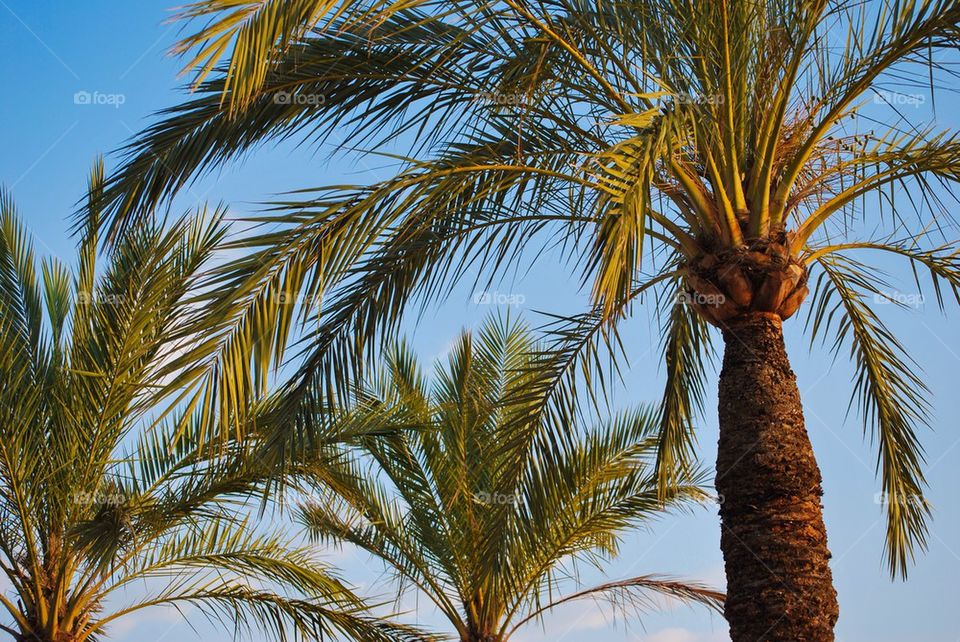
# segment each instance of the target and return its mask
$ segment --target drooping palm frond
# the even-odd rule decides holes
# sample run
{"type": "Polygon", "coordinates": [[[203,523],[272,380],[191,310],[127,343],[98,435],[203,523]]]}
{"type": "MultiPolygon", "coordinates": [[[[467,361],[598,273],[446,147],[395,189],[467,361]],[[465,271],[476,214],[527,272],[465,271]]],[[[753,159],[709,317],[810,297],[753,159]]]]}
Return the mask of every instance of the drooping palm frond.
{"type": "Polygon", "coordinates": [[[234,523],[206,519],[202,526],[170,534],[147,545],[138,545],[135,555],[128,555],[123,570],[92,586],[103,596],[121,592],[135,582],[159,578],[167,585],[155,595],[106,615],[90,627],[91,634],[108,629],[110,623],[137,611],[162,605],[190,604],[222,621],[233,623],[237,631],[284,640],[348,637],[359,640],[423,640],[427,638],[413,628],[393,624],[369,615],[365,605],[307,549],[294,547],[282,537],[257,535],[246,522],[234,523]],[[302,597],[290,598],[276,590],[277,585],[302,597]]]}
{"type": "MultiPolygon", "coordinates": [[[[204,376],[205,385],[218,391],[219,412],[224,420],[243,412],[241,401],[265,393],[266,373],[285,352],[293,326],[320,319],[320,325],[306,331],[301,340],[316,347],[295,376],[302,396],[313,379],[324,379],[323,390],[344,389],[369,355],[377,335],[386,338],[399,327],[406,300],[419,295],[426,301],[467,275],[471,267],[508,270],[513,260],[506,249],[545,230],[566,227],[570,221],[554,214],[497,215],[484,202],[472,207],[470,192],[479,186],[475,178],[452,163],[444,181],[434,185],[433,176],[404,175],[395,181],[409,186],[409,193],[396,194],[393,182],[354,193],[332,194],[327,201],[311,201],[311,209],[253,245],[245,238],[227,248],[255,250],[236,263],[228,264],[217,276],[218,287],[207,300],[217,316],[224,318],[223,334],[214,334],[215,340],[201,343],[186,359],[193,361],[205,353],[214,352],[210,370],[204,376]],[[349,239],[340,232],[352,233],[359,214],[378,202],[380,214],[374,219],[363,213],[366,237],[349,239]],[[428,220],[401,218],[401,212],[413,202],[428,220]],[[391,239],[374,255],[364,256],[367,247],[385,233],[391,239]],[[252,356],[252,374],[246,370],[252,356]]],[[[519,196],[533,183],[549,180],[542,172],[519,165],[496,165],[483,175],[492,183],[484,188],[490,198],[519,203],[519,196]]],[[[469,150],[468,159],[500,152],[483,146],[469,150]]],[[[473,161],[468,169],[482,168],[473,161]]]]}
{"type": "MultiPolygon", "coordinates": [[[[372,477],[358,478],[354,486],[305,505],[303,519],[319,540],[351,543],[374,555],[394,571],[401,586],[413,586],[434,603],[457,632],[508,637],[521,624],[552,608],[544,602],[561,586],[575,559],[600,563],[617,554],[619,534],[632,525],[643,524],[667,507],[678,507],[704,496],[696,479],[688,476],[661,499],[653,467],[655,417],[647,410],[624,412],[592,430],[575,423],[557,427],[547,419],[550,411],[538,396],[545,389],[537,380],[550,375],[529,366],[540,354],[526,329],[513,321],[492,319],[476,334],[466,334],[453,346],[446,364],[439,364],[430,386],[403,344],[391,350],[383,369],[354,397],[355,403],[340,415],[348,425],[358,421],[399,428],[392,435],[368,438],[366,445],[374,464],[372,477]]],[[[699,585],[665,582],[643,577],[589,589],[583,593],[629,595],[632,607],[653,606],[643,596],[658,592],[717,608],[723,596],[699,585]]]]}
{"type": "Polygon", "coordinates": [[[725,597],[722,593],[713,590],[706,586],[695,583],[679,582],[664,577],[650,576],[639,576],[628,580],[614,581],[558,598],[544,605],[518,622],[507,634],[510,635],[532,620],[541,616],[545,613],[562,605],[581,600],[608,600],[617,604],[622,608],[632,608],[641,613],[660,606],[657,597],[664,597],[699,603],[720,611],[725,597]]]}
{"type": "Polygon", "coordinates": [[[677,281],[676,286],[666,293],[664,303],[670,309],[666,314],[663,347],[666,381],[658,417],[659,423],[657,457],[657,471],[661,488],[668,488],[696,466],[696,425],[703,412],[707,374],[706,370],[709,364],[711,338],[706,324],[688,302],[689,295],[682,284],[677,281]]]}
{"type": "Polygon", "coordinates": [[[882,296],[874,280],[865,277],[860,264],[847,260],[825,259],[819,260],[823,271],[811,309],[812,337],[819,337],[829,331],[837,336],[836,351],[847,345],[857,367],[855,397],[867,425],[876,425],[873,436],[879,443],[878,467],[881,475],[888,517],[887,548],[892,571],[904,574],[914,550],[925,547],[926,535],[925,518],[930,512],[923,494],[925,482],[921,466],[925,457],[914,427],[927,422],[929,405],[925,396],[926,386],[901,344],[863,300],[867,295],[882,296]]]}
{"type": "MultiPolygon", "coordinates": [[[[943,306],[943,287],[949,288],[956,301],[960,279],[960,266],[955,248],[949,247],[925,251],[900,244],[854,243],[845,245],[822,248],[816,260],[823,271],[818,281],[808,320],[812,340],[836,340],[834,352],[847,347],[856,366],[854,395],[853,399],[879,447],[878,465],[883,489],[880,497],[887,513],[887,551],[892,572],[905,574],[915,550],[926,548],[927,520],[931,508],[924,496],[925,480],[922,468],[925,455],[915,428],[928,424],[930,406],[927,386],[905,347],[882,322],[867,302],[904,304],[891,297],[891,288],[877,277],[869,267],[840,253],[855,250],[877,250],[907,257],[911,262],[928,269],[939,305],[943,306]]],[[[921,284],[918,271],[914,268],[918,290],[921,284]]]]}

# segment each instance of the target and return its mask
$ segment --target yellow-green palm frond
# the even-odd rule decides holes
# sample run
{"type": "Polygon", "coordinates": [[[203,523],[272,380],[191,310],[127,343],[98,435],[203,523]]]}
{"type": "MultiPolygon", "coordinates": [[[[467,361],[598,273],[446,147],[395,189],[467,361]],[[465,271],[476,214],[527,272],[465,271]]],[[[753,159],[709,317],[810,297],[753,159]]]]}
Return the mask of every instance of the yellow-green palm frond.
{"type": "MultiPolygon", "coordinates": [[[[229,93],[229,101],[239,108],[245,106],[263,86],[278,56],[301,41],[311,28],[339,27],[334,21],[346,14],[352,3],[335,0],[202,0],[185,5],[175,19],[202,24],[197,30],[182,39],[174,48],[175,53],[188,55],[185,71],[195,70],[198,84],[216,69],[222,59],[227,57],[224,91],[229,93]]],[[[405,2],[373,2],[363,13],[389,13],[401,6],[418,4],[409,0],[405,2]]]]}

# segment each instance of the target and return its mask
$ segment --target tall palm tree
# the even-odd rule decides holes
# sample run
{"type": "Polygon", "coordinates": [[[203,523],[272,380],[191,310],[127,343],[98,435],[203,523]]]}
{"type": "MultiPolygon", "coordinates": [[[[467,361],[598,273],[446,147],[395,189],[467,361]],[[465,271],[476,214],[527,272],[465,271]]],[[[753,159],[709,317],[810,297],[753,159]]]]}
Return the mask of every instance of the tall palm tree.
{"type": "MultiPolygon", "coordinates": [[[[593,309],[558,326],[557,395],[569,390],[569,374],[597,364],[597,351],[616,342],[616,327],[647,294],[661,303],[667,381],[660,412],[658,471],[664,490],[695,459],[694,421],[701,409],[713,325],[720,329],[725,349],[719,387],[720,435],[716,474],[728,592],[725,610],[733,640],[831,640],[838,611],[821,508],[821,476],[807,436],[798,389],[784,347],[782,327],[814,290],[806,327],[812,338],[849,354],[855,366],[855,400],[876,443],[887,516],[886,550],[891,573],[903,575],[926,535],[923,453],[915,430],[928,419],[927,391],[900,342],[870,307],[889,287],[867,263],[872,255],[891,254],[933,277],[939,302],[960,285],[960,266],[945,201],[960,175],[960,139],[954,130],[937,131],[902,106],[932,93],[939,82],[957,76],[947,57],[960,39],[960,5],[953,0],[716,0],[611,0],[596,4],[574,0],[255,1],[203,0],[185,13],[208,22],[181,46],[199,68],[197,97],[171,110],[129,145],[127,162],[108,188],[113,237],[196,175],[267,140],[298,136],[319,144],[337,133],[351,150],[409,142],[413,154],[388,181],[292,196],[263,218],[274,225],[236,244],[250,251],[221,274],[229,290],[218,308],[236,329],[216,363],[265,365],[282,354],[295,313],[284,293],[324,304],[303,309],[309,354],[290,386],[291,413],[307,390],[349,379],[380,338],[395,332],[409,300],[433,301],[474,269],[491,280],[540,255],[532,245],[559,245],[592,295],[593,309]]],[[[259,387],[225,367],[204,374],[239,400],[256,395],[259,387]]]]}
{"type": "MultiPolygon", "coordinates": [[[[363,603],[301,542],[268,532],[243,506],[247,497],[260,491],[269,473],[237,447],[202,453],[204,423],[187,414],[175,419],[151,419],[172,355],[203,326],[191,306],[192,293],[224,232],[221,212],[177,219],[167,227],[144,225],[131,232],[102,266],[97,257],[97,210],[87,209],[76,273],[54,259],[37,265],[27,231],[19,221],[8,193],[0,195],[0,436],[0,569],[9,585],[0,596],[4,615],[0,630],[18,642],[80,642],[104,639],[117,621],[152,607],[194,607],[212,618],[231,623],[237,632],[257,631],[271,639],[316,639],[321,635],[345,635],[364,640],[413,640],[413,632],[366,615],[363,603]]],[[[102,179],[102,166],[95,175],[93,193],[102,179]]]]}
{"type": "Polygon", "coordinates": [[[409,349],[402,345],[389,351],[383,366],[334,421],[351,426],[393,427],[392,436],[367,439],[371,461],[354,486],[306,505],[302,518],[320,540],[356,545],[393,569],[402,587],[413,588],[433,603],[462,642],[507,642],[518,629],[558,607],[577,600],[606,598],[625,609],[655,606],[663,596],[701,603],[720,610],[723,595],[700,586],[646,574],[564,593],[565,579],[577,576],[576,562],[599,566],[617,554],[620,535],[629,527],[649,522],[665,508],[678,507],[704,496],[691,481],[661,499],[653,466],[656,442],[652,411],[624,411],[596,429],[568,426],[566,434],[554,435],[539,381],[545,376],[530,365],[539,358],[530,334],[521,324],[491,318],[475,335],[465,333],[453,344],[447,363],[438,363],[432,382],[424,376],[409,349]]]}

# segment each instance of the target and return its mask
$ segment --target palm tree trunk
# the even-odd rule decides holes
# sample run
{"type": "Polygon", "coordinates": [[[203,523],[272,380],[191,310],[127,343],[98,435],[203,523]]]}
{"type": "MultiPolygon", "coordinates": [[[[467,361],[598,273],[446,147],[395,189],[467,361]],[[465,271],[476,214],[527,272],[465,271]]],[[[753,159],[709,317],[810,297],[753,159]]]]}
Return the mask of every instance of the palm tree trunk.
{"type": "Polygon", "coordinates": [[[804,424],[801,399],[784,345],[780,316],[769,313],[751,313],[724,327],[725,352],[719,386],[719,438],[716,486],[721,503],[722,545],[728,586],[725,613],[733,642],[825,642],[834,640],[833,628],[840,613],[829,564],[830,557],[821,506],[821,477],[804,424]]]}

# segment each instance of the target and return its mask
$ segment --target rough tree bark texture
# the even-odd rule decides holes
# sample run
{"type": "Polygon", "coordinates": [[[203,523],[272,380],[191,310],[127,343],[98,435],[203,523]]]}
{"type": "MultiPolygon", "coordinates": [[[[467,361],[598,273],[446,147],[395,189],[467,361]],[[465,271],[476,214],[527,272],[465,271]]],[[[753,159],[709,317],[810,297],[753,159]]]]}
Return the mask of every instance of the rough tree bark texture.
{"type": "Polygon", "coordinates": [[[800,396],[783,341],[781,319],[775,313],[746,314],[724,328],[725,353],[719,387],[719,439],[716,488],[721,499],[721,546],[726,565],[727,597],[725,612],[733,642],[825,642],[834,640],[833,628],[840,612],[829,566],[830,557],[821,506],[821,477],[804,424],[800,396]]]}

